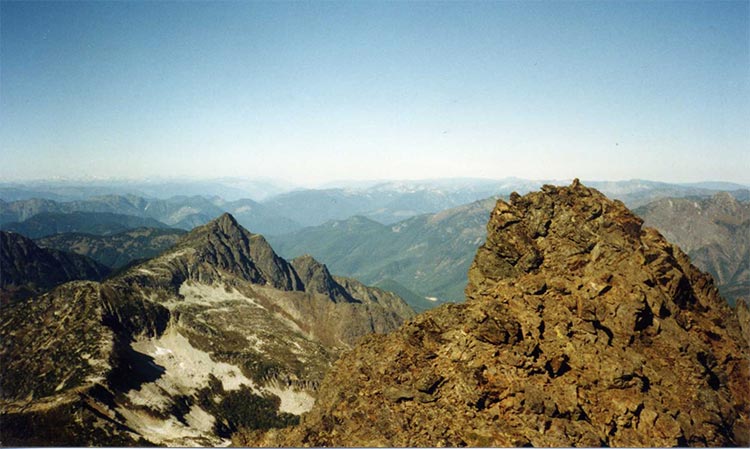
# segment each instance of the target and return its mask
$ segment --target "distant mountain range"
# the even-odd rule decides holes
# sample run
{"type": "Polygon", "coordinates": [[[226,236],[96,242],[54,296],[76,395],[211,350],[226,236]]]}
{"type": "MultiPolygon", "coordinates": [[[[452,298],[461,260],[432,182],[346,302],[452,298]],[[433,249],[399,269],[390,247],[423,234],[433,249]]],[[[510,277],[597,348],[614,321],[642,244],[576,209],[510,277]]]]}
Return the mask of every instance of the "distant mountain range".
{"type": "MultiPolygon", "coordinates": [[[[521,193],[535,189],[540,182],[511,178],[501,180],[460,179],[405,182],[363,183],[318,190],[297,190],[269,197],[261,203],[248,199],[230,201],[217,197],[195,196],[177,196],[166,199],[153,199],[132,195],[108,195],[63,202],[47,199],[33,199],[7,202],[0,200],[0,227],[37,237],[51,233],[73,231],[94,234],[112,234],[139,226],[160,227],[160,224],[129,219],[118,220],[117,227],[94,226],[108,218],[94,216],[60,227],[60,216],[44,214],[68,214],[67,220],[73,222],[84,216],[71,213],[114,213],[155,220],[168,226],[188,230],[205,223],[224,212],[229,212],[245,227],[269,237],[282,254],[291,257],[309,253],[330,265],[336,272],[360,278],[372,284],[385,285],[400,292],[418,311],[444,302],[462,300],[469,261],[484,234],[483,224],[493,202],[480,199],[496,195],[505,198],[513,191],[521,193]],[[466,206],[477,199],[483,205],[466,206]]],[[[639,180],[589,183],[611,197],[620,199],[633,208],[664,198],[708,198],[717,193],[716,188],[733,189],[728,194],[736,200],[747,201],[750,196],[745,186],[728,183],[703,183],[682,185],[639,180]]],[[[704,257],[692,252],[698,265],[713,273],[730,301],[744,290],[740,274],[730,275],[714,267],[729,257],[709,250],[704,257]]],[[[72,242],[64,243],[61,237],[55,247],[71,250],[72,242]]],[[[120,260],[117,265],[139,254],[135,251],[120,260]]]]}
{"type": "Polygon", "coordinates": [[[249,198],[259,201],[269,197],[292,189],[293,187],[279,181],[235,178],[220,178],[208,180],[89,180],[43,180],[23,182],[0,182],[0,198],[11,201],[39,198],[45,198],[60,201],[73,201],[108,195],[131,195],[157,199],[166,199],[176,196],[194,196],[201,195],[209,197],[217,196],[230,200],[249,198]]]}
{"type": "MultiPolygon", "coordinates": [[[[268,207],[249,199],[230,201],[217,197],[208,198],[201,196],[178,196],[167,199],[149,199],[132,195],[107,195],[80,200],[63,202],[39,198],[7,202],[0,199],[0,226],[12,222],[24,222],[42,213],[61,214],[70,214],[77,212],[119,214],[153,220],[136,222],[129,225],[128,220],[122,219],[124,226],[116,232],[137,227],[162,227],[166,226],[188,230],[208,222],[214,217],[226,212],[233,213],[241,223],[256,232],[282,233],[299,229],[301,225],[272,211],[268,207]]],[[[55,227],[45,219],[39,219],[44,223],[29,225],[35,227],[55,227]]],[[[72,227],[79,231],[87,226],[84,220],[72,227]]],[[[97,217],[92,215],[88,218],[95,222],[107,220],[104,216],[97,217]]],[[[15,229],[23,229],[24,224],[14,225],[15,229]]],[[[102,233],[89,230],[80,232],[102,233]]],[[[75,215],[69,219],[75,221],[75,215]]]]}
{"type": "MultiPolygon", "coordinates": [[[[466,178],[408,181],[338,183],[323,189],[295,189],[270,182],[235,179],[222,179],[206,181],[130,182],[101,181],[78,184],[67,182],[8,183],[0,184],[0,222],[25,220],[35,213],[80,211],[118,213],[153,218],[171,226],[188,229],[204,223],[223,212],[232,213],[244,226],[267,235],[286,233],[308,226],[316,226],[331,220],[342,220],[357,215],[385,224],[391,224],[416,215],[437,212],[493,196],[507,196],[513,191],[524,194],[552,181],[507,178],[495,180],[466,178]]],[[[634,208],[663,197],[710,196],[719,191],[730,191],[739,200],[750,200],[748,185],[713,182],[686,184],[674,184],[642,180],[614,181],[596,181],[587,183],[612,198],[621,200],[634,208]]]]}
{"type": "Polygon", "coordinates": [[[0,225],[0,229],[19,233],[31,238],[39,238],[64,233],[84,233],[104,236],[123,232],[127,230],[141,227],[160,228],[168,228],[165,224],[151,218],[105,212],[88,212],[74,211],[69,213],[55,213],[45,212],[37,214],[22,222],[11,222],[0,225]]]}

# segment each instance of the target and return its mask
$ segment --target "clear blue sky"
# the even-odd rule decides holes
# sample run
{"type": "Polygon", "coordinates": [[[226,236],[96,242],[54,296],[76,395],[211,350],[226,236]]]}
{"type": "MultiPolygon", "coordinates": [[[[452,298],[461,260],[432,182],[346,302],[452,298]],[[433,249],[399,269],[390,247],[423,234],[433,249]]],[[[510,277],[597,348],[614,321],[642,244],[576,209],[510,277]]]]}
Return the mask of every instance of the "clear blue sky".
{"type": "Polygon", "coordinates": [[[129,2],[0,3],[0,179],[65,177],[224,176],[272,177],[310,184],[335,179],[490,177],[617,179],[641,178],[669,181],[719,180],[750,183],[750,35],[748,2],[445,2],[163,3],[129,2]]]}

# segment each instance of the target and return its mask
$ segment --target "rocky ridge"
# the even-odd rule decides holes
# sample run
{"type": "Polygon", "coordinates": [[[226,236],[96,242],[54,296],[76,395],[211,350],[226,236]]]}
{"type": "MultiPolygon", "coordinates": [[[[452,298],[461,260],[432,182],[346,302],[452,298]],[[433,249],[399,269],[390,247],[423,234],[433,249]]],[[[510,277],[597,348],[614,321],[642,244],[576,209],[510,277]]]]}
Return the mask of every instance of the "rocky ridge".
{"type": "Polygon", "coordinates": [[[102,264],[115,269],[119,269],[130,264],[136,260],[149,259],[157,256],[175,244],[186,232],[179,229],[139,228],[119,233],[105,236],[82,233],[69,233],[57,234],[38,239],[34,241],[40,246],[80,254],[91,258],[102,264]]]}
{"type": "Polygon", "coordinates": [[[546,186],[525,196],[511,195],[510,202],[498,201],[487,226],[487,242],[478,250],[470,270],[466,304],[445,305],[417,316],[389,335],[371,335],[337,361],[322,383],[315,406],[293,429],[246,433],[234,442],[249,445],[314,446],[725,446],[750,444],[750,354],[737,317],[717,292],[712,279],[692,266],[686,255],[624,207],[576,181],[569,187],[546,186]]]}
{"type": "Polygon", "coordinates": [[[637,214],[643,218],[645,224],[659,229],[669,241],[676,244],[689,255],[692,262],[714,277],[723,296],[732,306],[740,297],[750,301],[750,203],[738,201],[730,193],[722,192],[707,198],[669,198],[650,203],[635,210],[637,214]]]}
{"type": "Polygon", "coordinates": [[[292,264],[277,256],[265,239],[242,228],[231,215],[226,214],[186,234],[175,246],[153,259],[140,263],[100,283],[70,283],[2,310],[0,317],[2,444],[21,445],[221,445],[229,443],[229,436],[243,428],[283,427],[297,421],[297,415],[310,408],[323,374],[340,352],[365,333],[389,331],[414,314],[397,296],[329,275],[327,268],[310,259],[303,264],[311,269],[299,275],[292,264]],[[66,431],[56,433],[51,424],[66,431]]]}
{"type": "Polygon", "coordinates": [[[42,293],[60,284],[74,280],[101,280],[110,273],[109,268],[81,255],[53,249],[41,248],[34,241],[14,232],[0,231],[0,298],[7,300],[42,293]]]}

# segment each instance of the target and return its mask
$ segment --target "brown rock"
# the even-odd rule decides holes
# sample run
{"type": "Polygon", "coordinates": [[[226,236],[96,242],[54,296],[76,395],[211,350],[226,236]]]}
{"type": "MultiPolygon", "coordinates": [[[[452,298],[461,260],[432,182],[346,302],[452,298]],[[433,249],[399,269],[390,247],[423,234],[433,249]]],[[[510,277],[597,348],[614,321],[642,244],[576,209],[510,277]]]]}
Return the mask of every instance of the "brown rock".
{"type": "Polygon", "coordinates": [[[376,443],[392,446],[505,446],[530,444],[536,446],[601,446],[748,445],[748,420],[750,416],[750,353],[736,314],[722,301],[709,277],[691,265],[687,256],[652,229],[642,229],[642,222],[622,205],[575,181],[570,187],[544,186],[541,192],[511,196],[511,203],[499,201],[489,220],[487,242],[479,249],[469,273],[466,304],[446,305],[417,316],[386,337],[366,339],[339,360],[323,381],[315,407],[296,428],[259,439],[259,443],[275,445],[355,446],[376,443]],[[441,376],[432,403],[415,400],[432,375],[441,376]],[[381,374],[367,378],[352,377],[350,368],[363,359],[381,374]],[[344,393],[355,399],[346,405],[343,417],[330,426],[330,415],[343,407],[338,399],[344,393]]]}

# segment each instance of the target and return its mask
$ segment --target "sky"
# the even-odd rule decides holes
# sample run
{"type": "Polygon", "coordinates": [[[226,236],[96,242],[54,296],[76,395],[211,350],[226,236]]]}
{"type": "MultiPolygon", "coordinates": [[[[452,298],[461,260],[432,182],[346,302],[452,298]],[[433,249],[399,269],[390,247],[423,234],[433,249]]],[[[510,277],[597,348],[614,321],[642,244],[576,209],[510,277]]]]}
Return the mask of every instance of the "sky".
{"type": "Polygon", "coordinates": [[[213,178],[224,176],[277,179],[309,185],[344,179],[430,179],[447,177],[617,180],[637,178],[671,182],[718,181],[750,183],[750,1],[670,2],[283,2],[5,2],[0,3],[0,180],[64,178],[213,178]]]}

